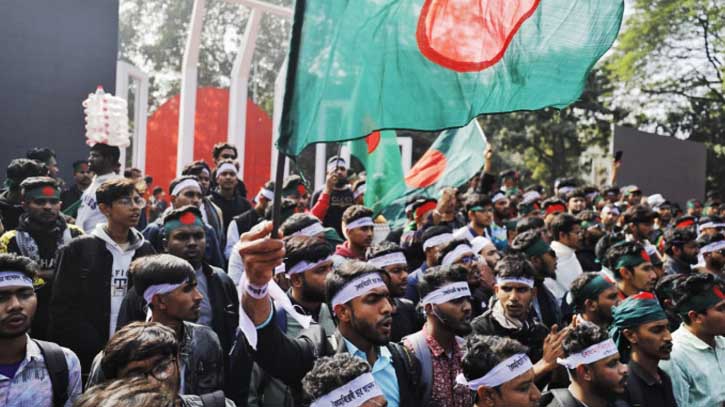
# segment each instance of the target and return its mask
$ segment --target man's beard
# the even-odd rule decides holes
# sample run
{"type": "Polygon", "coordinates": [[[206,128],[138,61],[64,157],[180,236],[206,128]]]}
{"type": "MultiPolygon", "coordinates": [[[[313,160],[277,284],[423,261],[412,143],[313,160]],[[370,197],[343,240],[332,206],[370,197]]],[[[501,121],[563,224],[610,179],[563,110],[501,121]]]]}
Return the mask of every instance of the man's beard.
{"type": "Polygon", "coordinates": [[[302,288],[301,292],[302,296],[306,301],[315,302],[321,302],[325,301],[325,295],[324,291],[316,289],[307,283],[303,275],[302,278],[302,288]]]}
{"type": "Polygon", "coordinates": [[[444,313],[434,306],[433,309],[433,313],[439,320],[444,326],[448,330],[455,334],[453,335],[464,337],[468,335],[472,332],[472,327],[469,321],[459,321],[452,318],[444,313]]]}
{"type": "MultiPolygon", "coordinates": [[[[377,331],[375,326],[363,320],[357,319],[355,316],[354,311],[351,310],[351,326],[358,334],[371,343],[376,346],[382,346],[387,345],[390,341],[390,336],[384,336],[377,331]]],[[[393,317],[389,315],[388,317],[379,321],[379,323],[393,317]]]]}
{"type": "Polygon", "coordinates": [[[341,188],[345,186],[348,182],[348,180],[346,176],[339,176],[337,180],[335,185],[337,188],[341,188]]]}
{"type": "Polygon", "coordinates": [[[698,263],[698,259],[696,255],[695,256],[691,256],[684,253],[683,253],[681,257],[681,260],[687,264],[690,265],[695,265],[698,263]]]}

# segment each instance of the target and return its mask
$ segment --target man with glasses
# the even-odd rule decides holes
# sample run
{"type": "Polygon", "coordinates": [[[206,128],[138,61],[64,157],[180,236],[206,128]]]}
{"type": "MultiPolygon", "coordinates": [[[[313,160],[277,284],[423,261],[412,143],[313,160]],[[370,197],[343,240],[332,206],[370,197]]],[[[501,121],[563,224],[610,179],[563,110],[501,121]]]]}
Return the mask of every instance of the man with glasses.
{"type": "MultiPolygon", "coordinates": [[[[133,277],[135,292],[143,298],[148,306],[149,322],[156,322],[170,328],[179,344],[178,356],[181,368],[181,379],[180,390],[181,394],[194,394],[199,395],[222,390],[224,369],[223,354],[217,335],[208,327],[190,322],[199,319],[203,295],[198,291],[196,275],[192,266],[186,261],[178,257],[166,254],[144,257],[133,263],[130,272],[133,277]]],[[[105,375],[107,370],[102,360],[107,359],[104,352],[95,357],[88,384],[97,384],[106,379],[105,375]]],[[[113,338],[105,348],[113,347],[114,342],[113,338]]],[[[142,371],[151,365],[139,367],[142,371]]],[[[117,334],[124,332],[122,328],[117,334]]]]}
{"type": "Polygon", "coordinates": [[[582,267],[576,256],[576,250],[579,249],[582,235],[582,230],[578,220],[573,215],[566,213],[559,213],[551,221],[549,225],[549,229],[552,240],[550,246],[555,252],[557,261],[556,274],[556,278],[547,278],[544,283],[552,293],[560,301],[569,290],[574,279],[583,273],[582,267]]]}
{"type": "Polygon", "coordinates": [[[467,271],[467,280],[471,293],[472,316],[475,318],[483,313],[487,307],[488,302],[491,295],[490,291],[486,290],[478,267],[479,258],[474,252],[472,248],[466,240],[453,240],[441,247],[438,259],[438,265],[443,266],[459,265],[467,271]]]}
{"type": "Polygon", "coordinates": [[[98,208],[106,218],[107,223],[99,223],[90,234],[75,239],[60,249],[53,285],[50,314],[50,337],[79,354],[84,373],[88,371],[93,357],[104,345],[116,329],[117,317],[129,285],[128,270],[133,259],[154,253],[154,249],[135,228],[145,204],[133,180],[120,178],[105,182],[95,191],[98,208]]]}
{"type": "Polygon", "coordinates": [[[38,274],[43,284],[36,290],[38,306],[33,323],[32,329],[34,337],[38,339],[47,339],[48,318],[50,295],[56,256],[58,250],[61,245],[66,244],[74,238],[83,234],[82,230],[74,225],[68,225],[60,214],[60,189],[55,179],[48,177],[30,177],[21,183],[22,204],[24,212],[19,218],[18,227],[14,230],[8,231],[0,237],[0,253],[14,253],[27,257],[36,262],[39,267],[38,274]]]}
{"type": "Polygon", "coordinates": [[[464,207],[469,221],[467,225],[457,230],[453,234],[454,238],[459,239],[466,238],[469,242],[478,236],[490,237],[491,232],[490,228],[493,221],[493,215],[494,209],[490,197],[486,195],[474,193],[469,195],[464,202],[464,207]]]}
{"type": "MultiPolygon", "coordinates": [[[[201,210],[201,206],[203,198],[201,185],[195,176],[181,176],[171,181],[169,188],[169,192],[171,204],[170,210],[178,209],[188,205],[196,207],[201,210]]],[[[219,237],[214,228],[205,221],[204,228],[206,239],[206,246],[204,254],[204,258],[210,265],[218,267],[225,267],[226,263],[220,245],[219,237]]],[[[157,252],[163,252],[163,224],[165,213],[144,228],[143,233],[144,237],[151,243],[157,252]]]]}

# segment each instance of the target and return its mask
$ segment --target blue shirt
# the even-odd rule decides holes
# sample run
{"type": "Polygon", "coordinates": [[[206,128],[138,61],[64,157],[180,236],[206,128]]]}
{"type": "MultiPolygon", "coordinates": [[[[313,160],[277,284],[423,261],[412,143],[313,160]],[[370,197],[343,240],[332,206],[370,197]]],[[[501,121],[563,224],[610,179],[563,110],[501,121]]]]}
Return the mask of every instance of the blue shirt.
{"type": "MultiPolygon", "coordinates": [[[[392,361],[392,355],[386,346],[379,347],[378,357],[372,369],[372,374],[376,383],[380,388],[387,401],[387,407],[399,407],[400,402],[399,387],[395,370],[392,361]]],[[[350,354],[363,360],[367,361],[367,355],[356,347],[346,339],[344,340],[347,349],[350,354]]]]}

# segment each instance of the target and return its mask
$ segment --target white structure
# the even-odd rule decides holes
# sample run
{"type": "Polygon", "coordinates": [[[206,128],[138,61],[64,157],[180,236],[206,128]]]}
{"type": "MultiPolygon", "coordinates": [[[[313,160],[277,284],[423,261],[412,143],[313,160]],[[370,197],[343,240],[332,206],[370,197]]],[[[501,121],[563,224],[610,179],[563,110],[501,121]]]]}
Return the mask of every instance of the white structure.
{"type": "MultiPolygon", "coordinates": [[[[146,151],[146,139],[148,108],[148,102],[149,82],[148,75],[136,67],[124,61],[117,61],[115,95],[124,99],[128,98],[129,85],[132,81],[136,81],[136,89],[134,97],[134,109],[132,141],[131,145],[132,151],[132,166],[138,168],[145,173],[146,151]]],[[[121,149],[120,163],[123,171],[126,160],[126,149],[121,149]]]]}
{"type": "MultiPolygon", "coordinates": [[[[231,79],[229,108],[228,141],[237,146],[239,157],[244,157],[246,140],[246,124],[247,90],[252,58],[262,16],[267,13],[283,18],[292,19],[292,9],[266,3],[259,0],[225,0],[250,8],[251,10],[238,55],[234,63],[231,79]]],[[[191,17],[190,28],[183,58],[177,158],[177,174],[181,173],[184,164],[193,161],[195,116],[197,81],[197,68],[199,60],[199,50],[206,5],[206,0],[195,0],[191,17]]],[[[244,178],[244,165],[240,169],[239,177],[244,178]]],[[[275,118],[277,115],[277,103],[275,103],[275,118]]],[[[273,158],[276,152],[273,148],[273,158]]],[[[286,72],[285,68],[280,72],[286,72]]]]}

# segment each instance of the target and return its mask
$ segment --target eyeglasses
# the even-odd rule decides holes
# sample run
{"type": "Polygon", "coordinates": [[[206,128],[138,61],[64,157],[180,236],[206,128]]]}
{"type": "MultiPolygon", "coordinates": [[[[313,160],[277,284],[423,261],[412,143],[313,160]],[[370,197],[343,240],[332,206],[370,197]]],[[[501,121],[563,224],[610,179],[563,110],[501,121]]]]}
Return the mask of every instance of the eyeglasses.
{"type": "Polygon", "coordinates": [[[460,263],[463,264],[468,265],[473,263],[478,260],[478,257],[474,255],[468,255],[470,256],[465,256],[460,259],[460,263]]]}
{"type": "Polygon", "coordinates": [[[123,206],[130,207],[134,206],[138,207],[142,209],[146,206],[146,200],[140,197],[131,198],[129,197],[124,197],[126,198],[121,198],[115,201],[115,203],[123,206]]]}
{"type": "Polygon", "coordinates": [[[151,369],[145,372],[139,373],[139,376],[150,376],[154,377],[157,381],[165,381],[169,379],[173,374],[175,369],[178,368],[177,359],[175,356],[170,356],[160,361],[151,369]]]}

